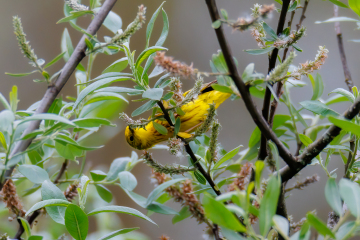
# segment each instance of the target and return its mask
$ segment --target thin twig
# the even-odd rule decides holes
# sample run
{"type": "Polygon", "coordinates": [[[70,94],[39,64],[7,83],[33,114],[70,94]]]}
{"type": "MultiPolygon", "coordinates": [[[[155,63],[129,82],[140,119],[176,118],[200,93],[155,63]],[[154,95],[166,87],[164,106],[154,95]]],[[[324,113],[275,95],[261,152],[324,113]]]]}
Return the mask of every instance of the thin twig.
{"type": "Polygon", "coordinates": [[[59,183],[59,181],[64,173],[68,165],[69,160],[67,158],[63,163],[59,172],[57,176],[54,181],[54,185],[55,184],[59,183]]]}
{"type": "MultiPolygon", "coordinates": [[[[282,6],[277,28],[277,35],[278,35],[283,32],[284,27],[287,13],[290,2],[290,0],[284,0],[282,6]]],[[[270,86],[266,88],[263,103],[262,116],[268,123],[271,98],[272,93],[271,92],[269,88],[273,86],[273,84],[270,84],[270,86]]],[[[260,147],[258,157],[259,160],[263,160],[266,158],[267,154],[267,140],[266,136],[262,133],[260,143],[260,147]]],[[[269,59],[269,63],[268,72],[270,73],[275,67],[278,54],[279,50],[280,49],[276,48],[272,51],[270,58],[269,59]]]]}
{"type": "MultiPolygon", "coordinates": [[[[345,78],[345,82],[347,85],[350,92],[352,92],[352,88],[354,85],[352,80],[351,75],[346,58],[344,47],[341,30],[340,27],[340,22],[335,22],[334,25],[335,25],[335,29],[338,45],[340,55],[343,69],[345,78]]],[[[338,6],[334,4],[334,17],[338,17],[338,6]]]]}
{"type": "MultiPolygon", "coordinates": [[[[296,169],[298,164],[295,159],[290,152],[277,137],[275,133],[271,129],[266,121],[256,107],[253,101],[248,89],[245,84],[242,80],[238,73],[235,63],[232,56],[231,51],[224,34],[222,25],[215,30],[224,58],[229,70],[229,75],[235,84],[241,95],[246,107],[253,119],[253,120],[267,139],[272,140],[276,145],[279,151],[279,154],[291,169],[296,169]]],[[[217,6],[215,0],[206,0],[212,22],[214,22],[220,18],[217,6]]]]}
{"type": "MultiPolygon", "coordinates": [[[[50,84],[40,104],[35,113],[36,114],[49,112],[48,111],[50,107],[56,98],[58,94],[66,83],[80,62],[85,56],[85,53],[87,46],[85,42],[86,35],[84,35],[79,42],[70,58],[61,71],[61,73],[55,82],[50,84]]],[[[101,26],[104,20],[117,1],[118,0],[106,0],[103,5],[94,18],[90,24],[87,29],[87,33],[94,35],[98,30],[101,26]]],[[[10,155],[10,158],[26,150],[31,143],[34,138],[30,138],[30,139],[19,141],[15,146],[13,150],[10,155]]],[[[29,125],[24,132],[22,136],[23,137],[28,134],[39,128],[41,120],[31,121],[29,125]]],[[[8,167],[11,167],[6,171],[3,179],[0,179],[0,191],[8,177],[10,177],[16,165],[8,167]]]]}

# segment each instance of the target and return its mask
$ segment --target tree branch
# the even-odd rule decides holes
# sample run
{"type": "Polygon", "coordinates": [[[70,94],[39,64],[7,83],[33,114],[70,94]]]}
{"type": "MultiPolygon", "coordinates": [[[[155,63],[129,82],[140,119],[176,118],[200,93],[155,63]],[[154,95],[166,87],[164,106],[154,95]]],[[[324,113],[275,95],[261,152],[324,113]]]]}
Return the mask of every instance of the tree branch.
{"type": "MultiPolygon", "coordinates": [[[[36,114],[42,113],[46,113],[49,109],[53,102],[76,68],[82,59],[86,56],[85,53],[87,47],[85,41],[86,35],[83,36],[77,45],[73,53],[61,71],[61,73],[55,82],[50,84],[47,89],[41,102],[35,113],[36,114]]],[[[98,30],[101,26],[104,20],[117,1],[118,0],[106,0],[101,8],[95,16],[91,22],[87,29],[87,33],[94,35],[98,30]]],[[[9,157],[9,159],[15,155],[22,152],[26,150],[31,143],[33,139],[22,140],[18,142],[15,146],[9,157]]],[[[41,120],[36,121],[31,121],[29,125],[23,133],[22,137],[30,133],[39,128],[41,120]]],[[[15,167],[16,166],[10,166],[9,170],[6,170],[4,178],[0,181],[0,191],[8,177],[10,177],[15,167]]]]}
{"type": "MultiPolygon", "coordinates": [[[[317,140],[307,147],[304,151],[298,158],[299,163],[298,168],[292,168],[292,169],[287,166],[283,167],[280,171],[281,177],[283,182],[287,181],[290,179],[309,164],[311,163],[312,159],[316,157],[337,135],[339,135],[341,129],[333,124],[323,135],[320,139],[317,140]]],[[[354,104],[343,114],[343,117],[349,120],[353,119],[360,111],[360,98],[358,98],[354,104]]]]}
{"type": "MultiPolygon", "coordinates": [[[[282,6],[277,28],[277,35],[278,35],[283,32],[286,17],[288,9],[290,2],[290,0],[284,0],[282,6]]],[[[265,97],[264,95],[262,114],[263,117],[267,122],[269,118],[269,113],[271,98],[272,93],[271,92],[269,88],[267,87],[265,91],[265,97]]],[[[261,137],[260,147],[258,157],[259,160],[263,160],[266,158],[267,154],[267,139],[263,133],[261,137]]],[[[269,64],[268,73],[270,73],[275,67],[278,54],[279,50],[280,49],[276,48],[272,51],[270,58],[269,59],[269,64]]],[[[271,88],[274,84],[270,84],[271,88]]]]}
{"type": "MultiPolygon", "coordinates": [[[[229,70],[229,77],[231,77],[236,86],[239,91],[248,111],[252,117],[255,123],[259,128],[266,138],[273,141],[276,145],[279,151],[280,155],[290,168],[296,169],[299,164],[292,155],[289,151],[277,137],[269,126],[267,122],[262,116],[256,107],[246,86],[239,75],[234,61],[231,52],[230,48],[225,37],[222,26],[218,27],[220,28],[215,29],[216,35],[225,59],[227,65],[229,70]]],[[[206,1],[211,18],[212,22],[220,19],[219,13],[216,4],[215,0],[206,0],[206,1]]]]}

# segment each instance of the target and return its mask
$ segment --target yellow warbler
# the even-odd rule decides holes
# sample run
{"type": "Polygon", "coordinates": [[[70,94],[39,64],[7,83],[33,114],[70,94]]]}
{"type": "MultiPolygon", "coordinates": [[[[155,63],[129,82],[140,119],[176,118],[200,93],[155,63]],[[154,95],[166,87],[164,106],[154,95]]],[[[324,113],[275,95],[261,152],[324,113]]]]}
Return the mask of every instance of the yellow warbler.
{"type": "MultiPolygon", "coordinates": [[[[199,95],[197,99],[186,104],[181,107],[181,109],[185,114],[182,116],[175,116],[180,118],[181,122],[180,129],[178,135],[185,138],[190,137],[190,133],[195,131],[203,123],[206,118],[208,113],[209,105],[215,103],[215,108],[218,108],[220,104],[224,102],[232,94],[217,91],[212,88],[210,84],[207,84],[202,90],[199,95]]],[[[141,150],[150,148],[157,144],[170,138],[174,136],[174,128],[170,126],[166,120],[162,120],[156,119],[155,122],[160,124],[168,130],[168,134],[164,135],[158,132],[154,127],[152,122],[148,123],[145,128],[147,129],[140,128],[134,129],[128,126],[125,131],[125,137],[130,146],[137,149],[141,150]]],[[[188,93],[186,92],[184,96],[188,93]]]]}

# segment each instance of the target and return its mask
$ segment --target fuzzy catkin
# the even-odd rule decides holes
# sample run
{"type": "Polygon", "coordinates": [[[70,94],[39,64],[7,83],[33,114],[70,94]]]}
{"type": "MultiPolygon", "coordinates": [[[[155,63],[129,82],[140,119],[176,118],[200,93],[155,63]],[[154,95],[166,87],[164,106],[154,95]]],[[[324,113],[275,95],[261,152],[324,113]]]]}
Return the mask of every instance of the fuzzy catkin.
{"type": "Polygon", "coordinates": [[[70,185],[69,186],[64,192],[64,195],[66,199],[70,202],[74,200],[74,199],[78,194],[77,188],[79,187],[79,183],[74,183],[70,185]]]}
{"type": "Polygon", "coordinates": [[[10,212],[12,212],[18,216],[23,217],[25,214],[25,212],[19,198],[17,194],[16,187],[12,179],[8,179],[5,184],[4,184],[1,192],[0,192],[4,203],[5,203],[10,212]]]}
{"type": "Polygon", "coordinates": [[[251,174],[252,168],[253,165],[251,163],[247,162],[242,166],[240,171],[237,175],[235,179],[232,184],[229,185],[228,189],[229,191],[233,191],[237,188],[241,190],[245,190],[246,189],[246,185],[249,183],[251,174]]]}

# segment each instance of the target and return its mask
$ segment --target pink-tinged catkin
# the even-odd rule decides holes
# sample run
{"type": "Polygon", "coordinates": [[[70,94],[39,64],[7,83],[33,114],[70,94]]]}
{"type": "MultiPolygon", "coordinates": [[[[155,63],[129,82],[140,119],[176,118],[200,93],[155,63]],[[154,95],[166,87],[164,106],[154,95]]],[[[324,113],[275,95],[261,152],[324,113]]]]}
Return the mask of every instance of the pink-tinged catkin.
{"type": "Polygon", "coordinates": [[[229,191],[233,191],[237,188],[241,189],[239,190],[244,190],[246,189],[246,185],[249,183],[252,169],[252,164],[248,162],[242,166],[242,167],[240,171],[237,175],[235,179],[232,184],[229,185],[228,189],[229,191]]]}
{"type": "Polygon", "coordinates": [[[79,187],[79,183],[75,183],[70,185],[69,186],[64,192],[64,195],[66,199],[70,202],[74,200],[74,199],[78,194],[77,188],[79,187]]]}
{"type": "Polygon", "coordinates": [[[192,65],[189,66],[185,64],[178,61],[174,61],[172,57],[165,56],[165,52],[157,52],[155,57],[154,58],[155,63],[160,66],[165,70],[170,73],[176,76],[181,76],[189,78],[189,77],[193,75],[198,71],[192,67],[192,65]]]}
{"type": "Polygon", "coordinates": [[[288,219],[290,220],[290,229],[294,231],[295,232],[299,231],[304,223],[305,223],[306,219],[307,218],[302,218],[301,220],[297,222],[293,222],[292,219],[288,219]]]}
{"type": "Polygon", "coordinates": [[[163,240],[170,240],[170,238],[168,236],[164,235],[163,235],[158,239],[163,240]]]}
{"type": "Polygon", "coordinates": [[[3,200],[10,212],[12,212],[18,216],[22,217],[24,216],[26,212],[23,209],[22,203],[21,203],[19,198],[17,194],[16,187],[14,183],[11,179],[8,179],[4,185],[1,192],[1,196],[3,200]]]}
{"type": "MultiPolygon", "coordinates": [[[[204,222],[208,223],[204,215],[204,210],[200,202],[196,196],[196,195],[192,193],[193,191],[193,187],[191,181],[192,180],[187,179],[182,183],[180,187],[173,185],[169,187],[165,190],[174,200],[175,202],[179,202],[184,206],[188,206],[189,208],[190,213],[191,211],[193,217],[197,220],[199,224],[204,222]]],[[[156,172],[152,170],[152,178],[155,179],[157,184],[159,185],[171,179],[166,175],[162,173],[156,172]]]]}

